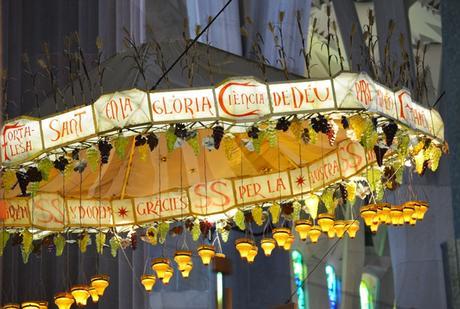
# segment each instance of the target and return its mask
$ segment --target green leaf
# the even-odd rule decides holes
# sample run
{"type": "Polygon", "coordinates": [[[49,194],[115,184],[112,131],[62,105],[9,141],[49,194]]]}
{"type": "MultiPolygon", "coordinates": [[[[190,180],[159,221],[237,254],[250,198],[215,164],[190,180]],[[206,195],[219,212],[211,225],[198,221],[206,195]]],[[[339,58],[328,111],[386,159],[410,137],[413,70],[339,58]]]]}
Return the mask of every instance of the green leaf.
{"type": "Polygon", "coordinates": [[[47,157],[42,159],[38,162],[37,169],[41,172],[43,180],[45,180],[45,181],[49,179],[49,175],[53,167],[54,166],[52,161],[47,157]]]}
{"type": "Polygon", "coordinates": [[[125,159],[126,155],[126,150],[129,143],[129,138],[125,137],[124,135],[120,134],[113,141],[114,146],[115,148],[115,152],[117,155],[121,160],[125,159]]]}
{"type": "Polygon", "coordinates": [[[243,211],[239,210],[238,210],[235,215],[233,219],[235,223],[239,229],[244,230],[246,229],[245,220],[245,216],[243,211]]]}
{"type": "Polygon", "coordinates": [[[93,172],[97,171],[98,165],[99,167],[100,157],[99,152],[96,148],[92,147],[86,150],[88,164],[91,169],[93,172]]]}
{"type": "Polygon", "coordinates": [[[175,134],[175,130],[173,125],[171,125],[168,129],[165,134],[167,145],[168,152],[172,152],[174,150],[174,146],[176,142],[177,138],[177,137],[175,134]]]}
{"type": "Polygon", "coordinates": [[[9,239],[10,235],[6,230],[2,230],[2,232],[0,236],[0,256],[3,256],[3,253],[4,249],[6,246],[9,239]]]}
{"type": "Polygon", "coordinates": [[[169,223],[168,223],[164,221],[160,223],[158,227],[158,241],[162,244],[165,242],[167,234],[168,234],[169,230],[169,223]]]}
{"type": "Polygon", "coordinates": [[[56,256],[61,256],[63,253],[65,245],[65,239],[60,233],[56,235],[55,235],[53,239],[53,242],[56,248],[56,256]]]}
{"type": "Polygon", "coordinates": [[[106,234],[102,232],[100,232],[96,234],[96,249],[99,254],[103,254],[103,250],[106,239],[106,234]]]}
{"type": "Polygon", "coordinates": [[[117,256],[117,252],[118,250],[121,246],[120,242],[117,236],[114,235],[114,236],[110,238],[109,242],[111,250],[111,253],[112,257],[116,257],[117,256]]]}
{"type": "Polygon", "coordinates": [[[256,207],[252,208],[251,212],[254,222],[259,226],[263,225],[263,211],[262,207],[258,206],[254,206],[256,207]]]}
{"type": "Polygon", "coordinates": [[[272,222],[273,224],[277,224],[279,221],[279,219],[281,211],[281,207],[279,203],[275,202],[269,207],[269,211],[270,213],[272,218],[272,222]]]}

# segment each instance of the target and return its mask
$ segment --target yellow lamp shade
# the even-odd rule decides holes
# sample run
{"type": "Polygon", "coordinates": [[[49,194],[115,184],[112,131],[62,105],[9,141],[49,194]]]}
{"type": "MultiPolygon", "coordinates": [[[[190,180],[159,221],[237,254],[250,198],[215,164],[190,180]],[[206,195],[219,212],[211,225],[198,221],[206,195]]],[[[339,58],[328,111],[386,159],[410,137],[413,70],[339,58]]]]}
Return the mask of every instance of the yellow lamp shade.
{"type": "Polygon", "coordinates": [[[39,304],[39,308],[42,309],[48,309],[48,302],[46,301],[40,301],[39,304]]]}
{"type": "Polygon", "coordinates": [[[355,220],[350,220],[346,221],[347,226],[346,229],[348,236],[352,239],[354,239],[355,238],[357,233],[359,230],[359,221],[355,220]]]}
{"type": "Polygon", "coordinates": [[[73,297],[70,293],[64,292],[60,292],[62,293],[57,293],[54,297],[54,302],[58,308],[59,309],[70,309],[73,304],[75,301],[73,297]]]}
{"type": "Polygon", "coordinates": [[[279,247],[284,247],[285,242],[287,241],[289,237],[290,231],[288,228],[276,228],[272,230],[272,235],[276,242],[279,247]]]}
{"type": "Polygon", "coordinates": [[[396,226],[402,224],[404,219],[403,218],[403,209],[397,206],[393,206],[390,211],[391,219],[392,224],[396,226]]]}
{"type": "Polygon", "coordinates": [[[156,258],[152,260],[151,265],[152,269],[156,272],[157,278],[161,279],[159,280],[163,279],[164,276],[166,271],[170,266],[170,264],[169,259],[165,258],[156,258]]]}
{"type": "Polygon", "coordinates": [[[155,275],[149,274],[145,274],[141,276],[141,283],[146,291],[147,292],[151,292],[156,282],[156,278],[155,275]]]}
{"type": "Polygon", "coordinates": [[[313,225],[309,231],[308,234],[310,239],[312,243],[317,243],[319,238],[321,234],[321,227],[320,227],[317,225],[313,225]]]}
{"type": "Polygon", "coordinates": [[[38,301],[26,301],[21,303],[21,308],[28,309],[40,309],[40,305],[38,301]]]}
{"type": "Polygon", "coordinates": [[[192,258],[192,251],[184,250],[178,250],[180,251],[176,251],[174,258],[174,259],[178,266],[179,271],[182,271],[187,265],[187,264],[191,262],[192,258]]]}
{"type": "Polygon", "coordinates": [[[248,253],[247,258],[248,263],[253,263],[258,252],[258,247],[255,245],[254,244],[248,253]]]}
{"type": "Polygon", "coordinates": [[[250,250],[251,250],[253,245],[253,241],[247,238],[240,238],[235,241],[235,247],[238,251],[240,255],[241,258],[247,258],[248,255],[250,250]]]}
{"type": "Polygon", "coordinates": [[[167,270],[166,270],[162,279],[161,279],[163,284],[166,285],[168,285],[170,281],[170,280],[173,276],[174,271],[172,267],[170,265],[167,270]]]}
{"type": "Polygon", "coordinates": [[[412,226],[415,226],[417,222],[417,219],[413,217],[412,217],[410,221],[409,220],[409,224],[412,226]]]}
{"type": "Polygon", "coordinates": [[[306,240],[308,237],[308,232],[311,228],[312,224],[311,220],[299,220],[295,221],[295,229],[299,235],[300,239],[302,240],[306,240]]]}
{"type": "Polygon", "coordinates": [[[345,221],[341,220],[336,220],[334,224],[334,229],[338,238],[343,238],[346,229],[346,225],[345,221]]]}
{"type": "Polygon", "coordinates": [[[75,300],[77,306],[85,306],[87,305],[87,301],[90,296],[89,289],[87,286],[83,285],[76,285],[71,288],[71,293],[75,300]]]}
{"type": "Polygon", "coordinates": [[[404,204],[403,207],[403,213],[404,223],[410,223],[410,222],[415,211],[415,207],[411,205],[404,204]]]}
{"type": "Polygon", "coordinates": [[[227,256],[223,253],[216,253],[214,257],[215,258],[224,258],[227,256]]]}
{"type": "Polygon", "coordinates": [[[215,255],[215,250],[214,246],[208,245],[200,245],[197,250],[200,257],[204,265],[210,265],[208,264],[212,261],[211,260],[215,255]]]}
{"type": "Polygon", "coordinates": [[[276,243],[274,239],[270,238],[265,238],[261,240],[261,248],[263,249],[264,253],[266,256],[270,256],[276,245],[276,243]]]}
{"type": "Polygon", "coordinates": [[[92,277],[90,281],[91,282],[91,286],[95,288],[100,298],[101,297],[102,297],[104,293],[106,288],[109,286],[109,282],[110,278],[108,275],[100,274],[92,277]]]}
{"type": "Polygon", "coordinates": [[[9,303],[4,305],[3,304],[2,309],[19,309],[20,307],[20,305],[18,304],[13,303],[9,303]]]}
{"type": "Polygon", "coordinates": [[[291,233],[288,238],[283,247],[285,251],[286,250],[287,251],[291,249],[293,242],[294,244],[295,238],[291,233]]]}
{"type": "Polygon", "coordinates": [[[371,232],[375,234],[376,233],[377,233],[379,225],[379,223],[374,223],[370,225],[370,228],[371,232]]]}
{"type": "Polygon", "coordinates": [[[318,219],[317,222],[321,229],[321,231],[327,233],[330,228],[333,227],[334,223],[334,216],[330,214],[326,213],[322,213],[318,215],[318,219]]]}
{"type": "Polygon", "coordinates": [[[418,203],[419,208],[417,212],[417,220],[423,220],[426,213],[429,207],[427,202],[423,201],[416,201],[417,205],[418,203]]]}
{"type": "Polygon", "coordinates": [[[377,213],[376,209],[373,207],[376,206],[372,204],[370,205],[366,205],[362,207],[361,208],[360,213],[366,225],[369,226],[373,223],[373,220],[377,213]]]}
{"type": "Polygon", "coordinates": [[[191,262],[187,264],[183,270],[181,270],[181,274],[183,278],[188,278],[192,269],[193,269],[193,263],[191,262]]]}
{"type": "Polygon", "coordinates": [[[332,227],[330,227],[327,233],[328,238],[332,239],[333,238],[336,236],[336,232],[334,226],[332,227]]]}
{"type": "Polygon", "coordinates": [[[391,204],[387,203],[383,203],[379,204],[379,210],[378,212],[379,220],[382,224],[383,223],[389,222],[390,217],[391,218],[390,214],[391,208],[391,204]]]}
{"type": "Polygon", "coordinates": [[[94,287],[90,286],[92,287],[89,287],[89,291],[91,298],[93,302],[93,303],[97,303],[99,299],[99,296],[97,291],[94,287]]]}

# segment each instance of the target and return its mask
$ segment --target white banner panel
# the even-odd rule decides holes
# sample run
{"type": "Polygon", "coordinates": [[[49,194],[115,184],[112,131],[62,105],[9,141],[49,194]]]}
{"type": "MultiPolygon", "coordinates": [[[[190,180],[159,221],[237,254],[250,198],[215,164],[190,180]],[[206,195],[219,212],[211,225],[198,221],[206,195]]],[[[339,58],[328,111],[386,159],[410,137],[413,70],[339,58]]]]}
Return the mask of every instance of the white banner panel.
{"type": "Polygon", "coordinates": [[[1,137],[1,148],[2,146],[1,156],[2,162],[8,164],[14,162],[23,161],[32,157],[39,153],[43,150],[40,126],[40,121],[38,120],[27,118],[21,118],[6,123],[2,128],[1,137]]]}
{"type": "Polygon", "coordinates": [[[429,134],[433,134],[431,116],[430,110],[424,107],[413,102],[409,90],[401,89],[395,93],[396,100],[397,106],[398,119],[403,123],[407,124],[409,127],[421,130],[421,131],[429,134]]]}
{"type": "Polygon", "coordinates": [[[97,200],[82,200],[81,202],[77,199],[70,199],[66,201],[69,217],[69,221],[71,226],[80,227],[99,227],[97,226],[105,227],[113,225],[112,211],[111,202],[104,200],[101,201],[97,200]]]}
{"type": "Polygon", "coordinates": [[[96,134],[93,115],[92,106],[85,106],[66,113],[43,119],[42,124],[43,139],[45,148],[50,148],[64,145],[71,142],[75,142],[87,138],[96,134]]]}
{"type": "Polygon", "coordinates": [[[10,227],[14,227],[29,226],[30,224],[29,207],[27,198],[19,198],[6,201],[7,207],[6,217],[3,222],[4,225],[10,227]]]}
{"type": "Polygon", "coordinates": [[[394,92],[391,90],[381,85],[374,83],[375,94],[375,98],[373,98],[372,102],[368,109],[368,110],[378,112],[386,115],[394,119],[397,119],[397,112],[394,92]]]}
{"type": "Polygon", "coordinates": [[[334,78],[333,81],[335,95],[337,107],[343,109],[361,109],[364,107],[360,102],[356,96],[355,91],[356,83],[358,79],[359,74],[355,73],[342,73],[334,78]]]}
{"type": "Polygon", "coordinates": [[[366,154],[364,149],[360,143],[348,140],[341,142],[338,146],[338,154],[342,176],[343,177],[349,177],[355,174],[359,171],[366,166],[366,154]]]}
{"type": "Polygon", "coordinates": [[[64,218],[65,214],[64,205],[64,201],[62,197],[58,194],[48,193],[41,193],[36,195],[33,199],[29,199],[29,208],[31,216],[32,225],[38,227],[42,229],[55,230],[61,230],[64,228],[64,219],[67,223],[67,215],[65,219],[64,218]]]}
{"type": "Polygon", "coordinates": [[[293,194],[295,195],[308,192],[312,189],[311,188],[309,178],[309,172],[307,166],[302,168],[292,170],[289,172],[291,181],[293,194]]]}
{"type": "Polygon", "coordinates": [[[160,122],[181,121],[185,120],[189,121],[213,118],[217,117],[213,89],[211,88],[206,88],[202,89],[191,89],[171,91],[150,92],[151,109],[154,122],[160,122]]]}
{"type": "Polygon", "coordinates": [[[94,104],[94,109],[98,132],[103,132],[115,129],[148,123],[151,122],[147,93],[136,89],[134,89],[101,96],[94,104]]]}
{"type": "Polygon", "coordinates": [[[120,200],[114,200],[111,202],[113,210],[112,212],[113,216],[114,223],[116,226],[125,225],[134,225],[136,221],[135,220],[134,212],[133,207],[133,203],[132,199],[124,199],[120,200]]]}
{"type": "Polygon", "coordinates": [[[135,215],[137,223],[149,222],[182,215],[185,216],[189,215],[189,209],[188,207],[189,203],[185,189],[183,192],[177,191],[153,195],[151,196],[139,198],[134,198],[134,203],[135,215]]]}
{"type": "Polygon", "coordinates": [[[318,81],[286,82],[269,84],[269,90],[274,113],[289,113],[302,112],[314,110],[332,109],[335,107],[333,95],[332,84],[330,80],[320,80],[318,81]]]}
{"type": "Polygon", "coordinates": [[[232,180],[220,179],[205,183],[199,183],[194,185],[189,188],[189,194],[192,213],[201,215],[205,215],[217,213],[223,213],[234,206],[235,206],[235,197],[234,199],[232,180]]]}
{"type": "Polygon", "coordinates": [[[311,186],[313,190],[323,187],[341,178],[340,172],[340,166],[338,156],[336,152],[334,152],[313,163],[309,167],[309,173],[311,186]]]}
{"type": "Polygon", "coordinates": [[[245,121],[246,120],[255,120],[271,113],[270,104],[268,94],[267,85],[251,79],[233,79],[223,83],[215,89],[219,112],[219,116],[222,118],[245,121]]]}
{"type": "Polygon", "coordinates": [[[289,176],[287,172],[281,172],[272,174],[249,178],[234,180],[237,203],[240,204],[244,204],[263,201],[291,195],[289,180],[289,176]]]}

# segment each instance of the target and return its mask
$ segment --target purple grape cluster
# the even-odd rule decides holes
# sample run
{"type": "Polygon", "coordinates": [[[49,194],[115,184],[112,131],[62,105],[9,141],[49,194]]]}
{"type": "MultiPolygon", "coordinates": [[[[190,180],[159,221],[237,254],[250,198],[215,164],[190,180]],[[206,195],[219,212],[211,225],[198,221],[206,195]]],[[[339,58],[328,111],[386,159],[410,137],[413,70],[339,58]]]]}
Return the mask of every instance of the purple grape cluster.
{"type": "Polygon", "coordinates": [[[342,183],[340,183],[339,186],[340,193],[343,200],[344,201],[346,201],[348,197],[348,191],[346,190],[346,186],[342,183]]]}
{"type": "Polygon", "coordinates": [[[175,125],[175,129],[174,134],[179,138],[185,139],[187,136],[187,130],[184,124],[178,123],[175,125]]]}
{"type": "Polygon", "coordinates": [[[98,143],[98,148],[100,153],[101,159],[101,164],[105,164],[108,163],[110,152],[113,147],[107,140],[101,139],[98,143]]]}
{"type": "Polygon", "coordinates": [[[224,135],[224,129],[222,126],[218,125],[217,124],[214,128],[213,126],[213,131],[212,136],[214,140],[214,147],[217,149],[221,148],[220,147],[221,142],[224,135]]]}
{"type": "Polygon", "coordinates": [[[39,171],[37,167],[32,166],[28,168],[27,173],[28,180],[31,182],[39,182],[43,179],[42,176],[41,172],[39,171]]]}
{"type": "Polygon", "coordinates": [[[383,128],[382,128],[385,135],[385,140],[388,147],[390,147],[393,143],[394,138],[398,130],[398,126],[394,121],[390,121],[390,122],[384,125],[383,128]]]}
{"type": "Polygon", "coordinates": [[[159,140],[155,133],[154,132],[150,132],[147,136],[147,142],[151,151],[152,151],[158,146],[159,140]]]}
{"type": "Polygon", "coordinates": [[[249,138],[257,139],[259,135],[260,131],[257,127],[253,126],[252,125],[250,129],[249,129],[247,133],[249,138]]]}
{"type": "Polygon", "coordinates": [[[286,132],[288,130],[291,123],[284,117],[282,117],[278,119],[275,129],[278,130],[282,130],[280,131],[286,132]]]}
{"type": "Polygon", "coordinates": [[[318,133],[320,132],[325,134],[327,133],[329,129],[329,125],[327,120],[323,115],[319,114],[316,118],[312,118],[311,121],[312,126],[313,130],[318,133]]]}
{"type": "Polygon", "coordinates": [[[146,144],[147,141],[145,137],[139,134],[135,138],[135,146],[138,147],[146,144]]]}
{"type": "Polygon", "coordinates": [[[53,163],[54,167],[60,171],[62,172],[64,171],[66,167],[69,163],[68,159],[63,156],[58,157],[53,163]]]}
{"type": "Polygon", "coordinates": [[[342,126],[344,129],[348,129],[349,128],[349,124],[348,119],[344,116],[341,117],[341,122],[342,126]]]}

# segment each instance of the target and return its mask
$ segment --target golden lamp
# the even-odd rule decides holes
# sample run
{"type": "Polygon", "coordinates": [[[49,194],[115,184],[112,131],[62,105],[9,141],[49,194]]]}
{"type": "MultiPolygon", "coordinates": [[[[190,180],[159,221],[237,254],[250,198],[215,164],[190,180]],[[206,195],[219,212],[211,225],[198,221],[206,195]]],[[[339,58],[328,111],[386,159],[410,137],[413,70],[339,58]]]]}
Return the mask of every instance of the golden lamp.
{"type": "Polygon", "coordinates": [[[54,297],[54,302],[58,308],[59,309],[70,309],[73,304],[75,301],[73,296],[69,293],[65,292],[60,292],[62,293],[57,293],[54,297]]]}
{"type": "Polygon", "coordinates": [[[179,271],[183,271],[192,260],[192,251],[184,250],[178,250],[180,251],[176,251],[174,258],[174,259],[178,266],[179,271]]]}
{"type": "Polygon", "coordinates": [[[372,223],[369,228],[370,228],[370,230],[373,234],[377,233],[379,225],[379,223],[372,223]]]}
{"type": "Polygon", "coordinates": [[[393,206],[391,209],[390,213],[391,215],[391,220],[392,224],[396,226],[399,225],[403,224],[404,220],[403,215],[403,209],[397,206],[393,206]]]}
{"type": "Polygon", "coordinates": [[[319,238],[321,234],[321,228],[317,225],[313,225],[311,229],[309,230],[308,234],[310,239],[312,243],[317,243],[319,238]]]}
{"type": "Polygon", "coordinates": [[[155,271],[158,279],[162,280],[164,276],[166,271],[170,266],[170,264],[169,259],[165,258],[156,258],[152,260],[151,265],[152,269],[155,271]]]}
{"type": "Polygon", "coordinates": [[[356,237],[357,233],[359,230],[359,221],[357,220],[347,220],[346,223],[347,227],[346,229],[348,236],[352,239],[354,239],[356,237]]]}
{"type": "Polygon", "coordinates": [[[89,290],[87,286],[83,285],[76,285],[71,288],[71,293],[75,300],[76,305],[79,306],[85,306],[87,305],[87,301],[90,296],[89,290]]]}
{"type": "Polygon", "coordinates": [[[370,226],[372,223],[377,213],[376,208],[375,210],[375,205],[371,204],[370,205],[366,205],[362,207],[361,207],[360,211],[361,217],[362,217],[364,221],[366,226],[370,226]]]}
{"type": "Polygon", "coordinates": [[[321,229],[321,231],[327,233],[330,228],[333,227],[334,223],[334,216],[330,214],[326,213],[322,213],[318,215],[318,219],[317,222],[321,229]]]}
{"type": "Polygon", "coordinates": [[[261,241],[261,248],[263,249],[264,253],[266,256],[270,256],[276,245],[276,243],[274,239],[270,238],[263,238],[261,241]]]}
{"type": "Polygon", "coordinates": [[[149,274],[145,274],[141,276],[141,283],[146,291],[147,292],[151,292],[156,282],[156,278],[155,275],[149,274]]]}
{"type": "Polygon", "coordinates": [[[3,304],[2,309],[20,309],[20,305],[18,304],[13,303],[9,303],[4,305],[3,304]]]}
{"type": "Polygon", "coordinates": [[[253,241],[247,238],[240,238],[235,241],[235,247],[238,251],[242,259],[247,258],[248,255],[250,250],[251,250],[253,245],[254,245],[253,241]]]}
{"type": "Polygon", "coordinates": [[[295,229],[299,235],[300,239],[302,240],[306,240],[308,237],[308,232],[311,228],[312,224],[311,220],[307,220],[304,219],[300,220],[295,221],[295,229]]]}
{"type": "Polygon", "coordinates": [[[48,309],[48,302],[46,301],[40,301],[38,302],[39,304],[39,308],[42,309],[48,309]]]}
{"type": "Polygon", "coordinates": [[[21,303],[21,308],[28,309],[40,309],[40,305],[38,301],[26,301],[21,303]]]}
{"type": "Polygon", "coordinates": [[[193,269],[193,262],[191,262],[187,264],[181,272],[183,278],[188,278],[192,269],[193,269]]]}
{"type": "Polygon", "coordinates": [[[291,249],[293,242],[294,244],[295,238],[292,234],[293,233],[290,233],[288,238],[283,247],[285,251],[286,250],[287,251],[291,249]]]}
{"type": "Polygon", "coordinates": [[[346,230],[346,224],[344,220],[336,220],[333,227],[336,233],[336,236],[339,238],[343,238],[344,235],[346,230]]]}
{"type": "Polygon", "coordinates": [[[197,250],[200,257],[204,265],[210,265],[208,264],[212,261],[211,260],[215,255],[215,250],[214,246],[208,245],[200,245],[197,250]]]}
{"type": "Polygon", "coordinates": [[[410,223],[413,215],[415,212],[415,207],[409,204],[404,204],[403,207],[403,213],[404,223],[410,223]]]}
{"type": "Polygon", "coordinates": [[[252,246],[248,253],[247,258],[248,263],[253,263],[258,252],[258,247],[256,245],[252,245],[252,246]]]}
{"type": "Polygon", "coordinates": [[[417,201],[418,205],[419,205],[419,209],[417,213],[417,219],[419,220],[423,220],[426,213],[429,207],[427,202],[423,201],[417,201]]]}
{"type": "Polygon", "coordinates": [[[168,266],[168,268],[165,272],[163,278],[161,279],[163,284],[166,285],[168,285],[170,281],[173,276],[174,270],[171,266],[168,266]]]}
{"type": "Polygon", "coordinates": [[[336,232],[334,228],[334,226],[332,227],[330,227],[327,233],[328,238],[332,239],[333,238],[336,236],[336,232]]]}
{"type": "Polygon", "coordinates": [[[97,290],[92,286],[90,286],[88,290],[90,294],[91,298],[93,302],[93,303],[97,303],[99,299],[99,296],[97,290]]]}
{"type": "Polygon", "coordinates": [[[109,286],[109,282],[110,278],[108,275],[100,274],[93,276],[90,281],[91,285],[91,286],[95,288],[99,297],[102,297],[104,293],[106,288],[109,286]]]}
{"type": "Polygon", "coordinates": [[[381,203],[379,206],[379,212],[378,210],[379,218],[380,222],[384,223],[388,223],[391,222],[391,214],[390,216],[391,208],[391,204],[387,203],[381,203]]]}
{"type": "Polygon", "coordinates": [[[272,235],[276,242],[279,247],[284,247],[285,242],[287,241],[289,237],[290,231],[288,228],[274,228],[272,232],[272,235]]]}

